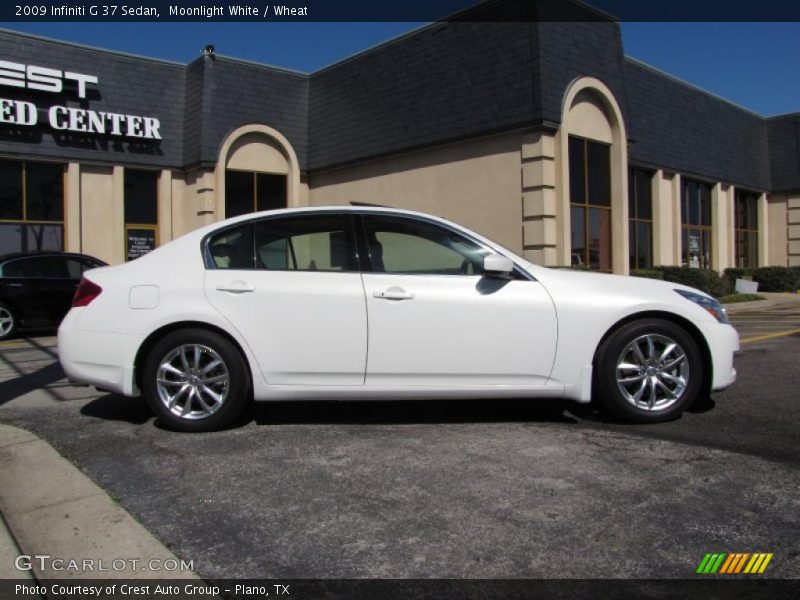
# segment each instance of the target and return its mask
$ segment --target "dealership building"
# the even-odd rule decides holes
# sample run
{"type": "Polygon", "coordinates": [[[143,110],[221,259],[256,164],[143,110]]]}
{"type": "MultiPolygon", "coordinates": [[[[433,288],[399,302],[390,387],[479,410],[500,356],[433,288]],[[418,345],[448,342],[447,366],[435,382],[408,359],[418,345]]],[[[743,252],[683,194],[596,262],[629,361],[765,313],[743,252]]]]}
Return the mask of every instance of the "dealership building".
{"type": "Polygon", "coordinates": [[[141,57],[3,30],[0,34],[0,253],[29,249],[59,249],[88,253],[111,263],[121,263],[200,226],[256,210],[362,202],[418,210],[445,217],[483,233],[539,265],[577,265],[618,274],[662,264],[722,269],[733,266],[800,265],[800,113],[763,117],[625,55],[618,22],[586,5],[559,0],[536,0],[526,3],[500,1],[480,5],[451,20],[426,26],[309,74],[223,56],[207,48],[189,65],[141,57]]]}

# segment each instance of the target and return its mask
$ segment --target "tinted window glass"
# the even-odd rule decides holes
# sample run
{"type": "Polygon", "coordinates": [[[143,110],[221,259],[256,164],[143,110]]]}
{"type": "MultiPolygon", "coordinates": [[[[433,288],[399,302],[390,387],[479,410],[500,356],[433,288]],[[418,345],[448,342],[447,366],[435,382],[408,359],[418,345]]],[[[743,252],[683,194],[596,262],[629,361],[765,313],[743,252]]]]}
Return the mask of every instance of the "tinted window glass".
{"type": "Polygon", "coordinates": [[[285,175],[263,174],[256,174],[256,208],[260,211],[286,208],[287,192],[287,179],[285,175]]]}
{"type": "Polygon", "coordinates": [[[209,244],[209,250],[215,266],[220,269],[252,269],[254,265],[253,256],[253,225],[249,223],[233,229],[229,229],[213,238],[209,244]]]}
{"type": "Polygon", "coordinates": [[[225,211],[226,217],[232,217],[254,212],[255,180],[252,172],[233,171],[227,170],[225,176],[225,211]]]}
{"type": "Polygon", "coordinates": [[[587,146],[588,195],[588,203],[597,206],[610,206],[611,202],[610,179],[610,151],[609,146],[599,143],[588,141],[587,146]]]}
{"type": "Polygon", "coordinates": [[[23,251],[23,225],[18,223],[0,223],[0,255],[23,251]]]}
{"type": "Polygon", "coordinates": [[[14,161],[0,160],[0,219],[23,219],[22,202],[22,163],[18,161],[14,161]]]}
{"type": "Polygon", "coordinates": [[[23,227],[24,242],[22,250],[27,251],[54,251],[63,249],[63,225],[36,225],[27,225],[23,227]]]}
{"type": "Polygon", "coordinates": [[[68,277],[72,279],[80,279],[84,271],[97,267],[98,265],[84,259],[72,258],[65,258],[63,261],[68,277]]]}
{"type": "Polygon", "coordinates": [[[569,139],[569,165],[570,187],[570,202],[582,204],[585,203],[585,190],[586,184],[585,171],[586,167],[585,162],[585,141],[582,139],[571,137],[569,139]]]}
{"type": "Polygon", "coordinates": [[[652,218],[652,204],[651,175],[647,172],[636,168],[635,173],[636,216],[636,218],[648,220],[652,218]]]}
{"type": "Polygon", "coordinates": [[[158,174],[154,171],[126,169],[124,175],[124,186],[125,222],[129,224],[157,224],[158,182],[158,174]]]}
{"type": "Polygon", "coordinates": [[[55,257],[30,257],[10,261],[3,266],[3,275],[7,277],[36,278],[61,278],[66,277],[66,272],[63,264],[59,258],[55,257]]]}
{"type": "Polygon", "coordinates": [[[48,225],[40,224],[10,223],[0,223],[0,255],[15,252],[42,251],[60,251],[63,247],[63,226],[59,224],[48,225]]]}
{"type": "Polygon", "coordinates": [[[358,270],[351,248],[348,219],[340,215],[308,216],[281,219],[272,219],[259,222],[255,227],[256,267],[262,269],[277,270],[326,271],[354,271],[358,270]]]}
{"type": "Polygon", "coordinates": [[[26,216],[28,220],[41,221],[63,221],[63,166],[58,164],[29,162],[26,165],[26,216]]]}
{"type": "Polygon", "coordinates": [[[410,219],[374,216],[364,216],[367,240],[374,270],[378,272],[419,274],[464,275],[483,274],[483,259],[487,252],[478,245],[450,230],[436,225],[410,219]]]}

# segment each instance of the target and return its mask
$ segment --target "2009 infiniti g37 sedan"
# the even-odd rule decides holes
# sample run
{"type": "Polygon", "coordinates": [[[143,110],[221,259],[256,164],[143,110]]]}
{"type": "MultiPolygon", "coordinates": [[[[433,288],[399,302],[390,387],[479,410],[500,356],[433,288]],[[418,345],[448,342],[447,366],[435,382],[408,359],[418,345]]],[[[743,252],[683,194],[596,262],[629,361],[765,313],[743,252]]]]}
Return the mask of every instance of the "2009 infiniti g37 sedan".
{"type": "Polygon", "coordinates": [[[250,400],[546,397],[588,402],[594,398],[619,417],[639,423],[675,419],[702,393],[725,388],[734,382],[733,355],[740,343],[720,303],[695,289],[661,281],[546,268],[534,265],[476,233],[439,218],[407,211],[359,206],[278,210],[241,216],[194,231],[128,264],[87,271],[58,335],[60,361],[71,380],[130,396],[143,396],[161,421],[179,431],[205,431],[223,427],[238,416],[250,400]]]}

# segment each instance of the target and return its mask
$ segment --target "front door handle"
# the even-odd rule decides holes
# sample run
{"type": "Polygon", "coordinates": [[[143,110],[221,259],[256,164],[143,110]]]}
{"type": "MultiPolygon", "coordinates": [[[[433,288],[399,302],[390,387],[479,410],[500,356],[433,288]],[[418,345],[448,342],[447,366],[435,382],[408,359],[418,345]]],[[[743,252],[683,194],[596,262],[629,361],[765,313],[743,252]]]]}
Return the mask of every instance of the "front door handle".
{"type": "Polygon", "coordinates": [[[249,285],[242,281],[238,280],[225,284],[221,284],[216,287],[216,290],[230,293],[239,294],[245,293],[254,292],[255,288],[249,285]]]}
{"type": "Polygon", "coordinates": [[[373,293],[373,297],[380,299],[393,300],[408,300],[414,298],[414,294],[410,292],[406,292],[403,288],[397,286],[393,286],[383,291],[377,291],[373,293]]]}

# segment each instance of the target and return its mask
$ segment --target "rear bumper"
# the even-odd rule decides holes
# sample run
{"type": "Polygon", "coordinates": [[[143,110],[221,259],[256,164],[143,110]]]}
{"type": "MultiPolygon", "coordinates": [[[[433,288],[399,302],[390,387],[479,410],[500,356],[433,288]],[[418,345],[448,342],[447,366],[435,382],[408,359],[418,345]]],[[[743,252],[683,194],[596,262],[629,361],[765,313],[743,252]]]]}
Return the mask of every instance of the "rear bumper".
{"type": "Polygon", "coordinates": [[[94,332],[77,329],[76,325],[81,309],[72,309],[62,322],[58,332],[58,348],[59,360],[69,380],[78,384],[89,385],[128,396],[139,395],[135,385],[134,364],[136,352],[143,340],[139,335],[94,332]]]}

